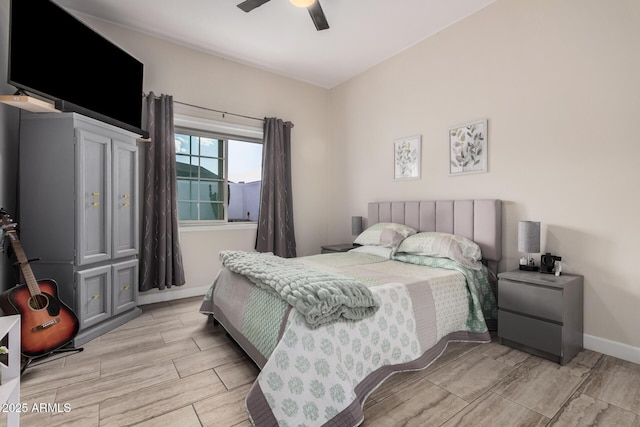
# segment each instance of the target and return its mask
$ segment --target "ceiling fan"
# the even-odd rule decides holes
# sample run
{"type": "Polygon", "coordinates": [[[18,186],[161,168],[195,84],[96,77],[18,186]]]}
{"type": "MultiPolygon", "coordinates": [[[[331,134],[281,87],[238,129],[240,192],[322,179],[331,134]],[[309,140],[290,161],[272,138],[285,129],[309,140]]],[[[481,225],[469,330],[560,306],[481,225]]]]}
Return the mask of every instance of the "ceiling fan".
{"type": "MultiPolygon", "coordinates": [[[[290,0],[295,6],[300,7],[307,8],[317,30],[319,31],[324,30],[329,28],[328,22],[320,4],[319,0],[290,0]]],[[[248,12],[266,3],[271,0],[246,0],[237,5],[242,11],[248,12]]]]}

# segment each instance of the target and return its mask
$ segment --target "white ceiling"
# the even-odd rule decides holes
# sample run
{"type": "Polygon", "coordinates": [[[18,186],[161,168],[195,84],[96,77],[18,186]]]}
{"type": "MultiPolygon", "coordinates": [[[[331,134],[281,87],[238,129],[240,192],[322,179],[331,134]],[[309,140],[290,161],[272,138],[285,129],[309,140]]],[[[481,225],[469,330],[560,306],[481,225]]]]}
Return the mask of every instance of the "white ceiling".
{"type": "Polygon", "coordinates": [[[54,0],[60,5],[70,10],[111,22],[223,57],[327,88],[331,88],[402,51],[490,4],[496,0],[320,0],[330,28],[323,31],[316,30],[307,10],[295,7],[286,0],[272,0],[247,14],[236,6],[241,0],[54,0]]]}

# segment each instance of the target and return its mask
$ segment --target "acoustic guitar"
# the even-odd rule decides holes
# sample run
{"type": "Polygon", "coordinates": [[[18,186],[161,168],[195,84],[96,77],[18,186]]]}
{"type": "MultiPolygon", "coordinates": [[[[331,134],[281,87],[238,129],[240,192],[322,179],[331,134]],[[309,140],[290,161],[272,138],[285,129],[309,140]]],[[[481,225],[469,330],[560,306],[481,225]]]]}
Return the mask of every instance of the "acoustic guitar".
{"type": "Polygon", "coordinates": [[[30,266],[16,232],[16,225],[3,208],[0,212],[0,223],[4,232],[4,237],[9,239],[25,280],[26,284],[18,285],[0,294],[0,306],[5,314],[21,314],[21,351],[24,356],[32,358],[45,355],[64,346],[74,338],[79,329],[79,322],[75,313],[58,298],[58,284],[53,280],[36,280],[30,266]]]}

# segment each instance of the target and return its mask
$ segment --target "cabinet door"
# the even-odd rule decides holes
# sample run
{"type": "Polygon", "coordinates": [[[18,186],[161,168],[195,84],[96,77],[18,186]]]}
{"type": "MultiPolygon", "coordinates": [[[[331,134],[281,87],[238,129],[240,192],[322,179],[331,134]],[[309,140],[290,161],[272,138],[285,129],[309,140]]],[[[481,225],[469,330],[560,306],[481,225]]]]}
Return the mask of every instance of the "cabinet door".
{"type": "Polygon", "coordinates": [[[138,156],[137,145],[113,139],[112,147],[113,181],[113,254],[114,258],[136,255],[138,251],[139,232],[138,219],[138,156]]]}
{"type": "Polygon", "coordinates": [[[77,226],[76,238],[77,264],[82,265],[111,259],[111,157],[110,138],[82,129],[76,129],[76,172],[77,226]]]}
{"type": "Polygon", "coordinates": [[[111,266],[103,266],[77,272],[77,282],[79,298],[77,310],[81,329],[85,328],[98,323],[111,317],[112,309],[112,296],[111,292],[112,284],[112,270],[111,266]]]}
{"type": "Polygon", "coordinates": [[[115,315],[133,308],[137,306],[138,272],[138,260],[132,260],[113,265],[113,277],[114,281],[113,286],[113,314],[115,315]]]}

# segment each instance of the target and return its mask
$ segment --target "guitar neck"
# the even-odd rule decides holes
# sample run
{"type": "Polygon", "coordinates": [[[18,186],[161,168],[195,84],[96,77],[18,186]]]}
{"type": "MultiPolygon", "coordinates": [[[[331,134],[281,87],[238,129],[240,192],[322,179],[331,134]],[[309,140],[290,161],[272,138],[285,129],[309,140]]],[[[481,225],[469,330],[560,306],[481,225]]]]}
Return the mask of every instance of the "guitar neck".
{"type": "Polygon", "coordinates": [[[28,259],[25,254],[24,250],[17,236],[15,231],[8,231],[7,233],[11,242],[14,251],[29,290],[31,295],[39,295],[41,292],[37,281],[29,264],[28,259]]]}

